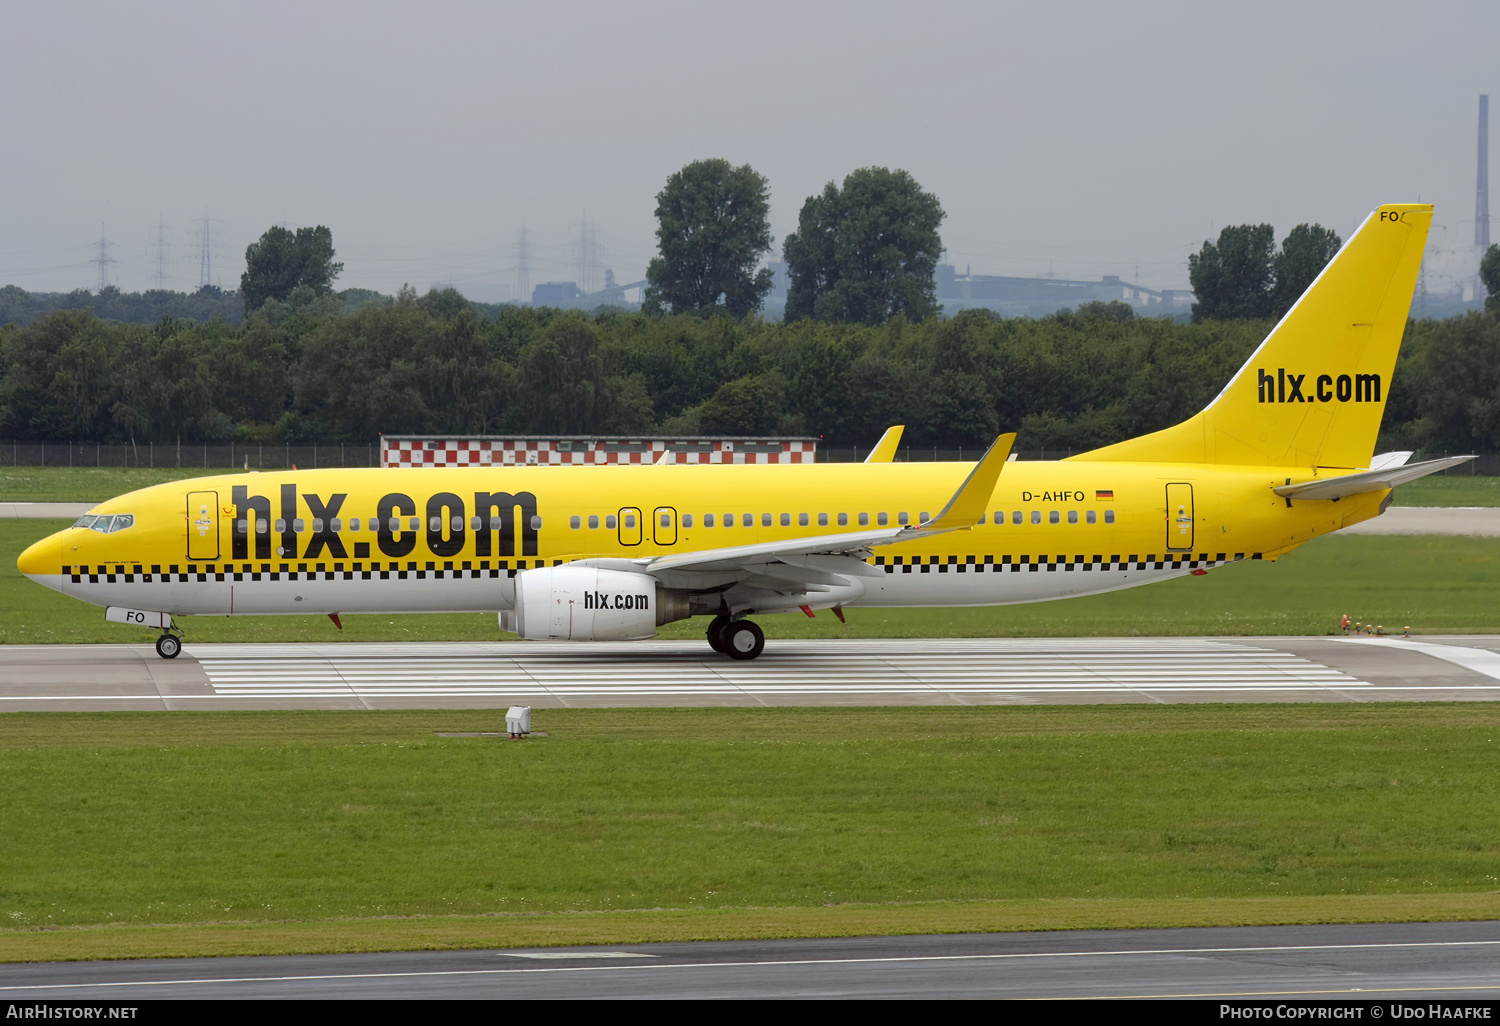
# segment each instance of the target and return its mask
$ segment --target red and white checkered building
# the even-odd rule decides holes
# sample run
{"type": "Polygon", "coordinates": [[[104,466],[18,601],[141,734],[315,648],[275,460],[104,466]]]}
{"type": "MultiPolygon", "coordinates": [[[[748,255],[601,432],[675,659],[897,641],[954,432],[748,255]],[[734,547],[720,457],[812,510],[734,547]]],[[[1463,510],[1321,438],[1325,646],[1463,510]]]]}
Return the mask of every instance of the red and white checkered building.
{"type": "Polygon", "coordinates": [[[616,464],[649,465],[661,462],[664,453],[671,452],[666,462],[680,464],[752,464],[816,462],[817,438],[585,436],[442,436],[382,435],[381,462],[384,467],[419,467],[616,464]]]}

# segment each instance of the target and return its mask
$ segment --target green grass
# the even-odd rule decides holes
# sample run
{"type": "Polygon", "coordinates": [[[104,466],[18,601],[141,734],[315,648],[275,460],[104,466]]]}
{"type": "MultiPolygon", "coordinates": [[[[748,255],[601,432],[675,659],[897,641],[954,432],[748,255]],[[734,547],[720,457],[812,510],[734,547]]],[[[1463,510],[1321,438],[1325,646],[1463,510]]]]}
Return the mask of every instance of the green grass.
{"type": "Polygon", "coordinates": [[[1346,921],[1352,918],[1490,918],[1500,915],[1500,786],[1493,771],[1500,738],[1500,706],[1433,705],[547,710],[533,715],[541,736],[524,743],[436,737],[438,731],[493,729],[497,713],[447,711],[0,715],[0,865],[0,959],[627,941],[645,939],[1226,922],[1346,921]]]}
{"type": "Polygon", "coordinates": [[[1500,477],[1456,474],[1448,476],[1436,475],[1398,486],[1394,491],[1393,505],[1425,507],[1459,507],[1463,506],[1484,507],[1500,506],[1500,477]]]}
{"type": "Polygon", "coordinates": [[[115,496],[156,484],[217,474],[233,474],[236,470],[177,469],[32,467],[0,467],[0,502],[85,502],[96,503],[115,496]]]}
{"type": "MultiPolygon", "coordinates": [[[[0,467],[0,501],[76,501],[97,502],[133,490],[169,481],[236,472],[235,470],[35,467],[0,467]]],[[[1500,506],[1500,477],[1453,476],[1429,477],[1398,487],[1393,504],[1407,506],[1500,506]]]]}
{"type": "MultiPolygon", "coordinates": [[[[964,609],[849,609],[846,626],[825,611],[812,620],[800,615],[768,616],[759,620],[772,642],[778,638],[1319,635],[1334,632],[1342,614],[1396,631],[1410,625],[1416,634],[1500,632],[1500,608],[1492,601],[1500,586],[1500,539],[1447,536],[1335,536],[1316,540],[1276,562],[1254,561],[1218,568],[1201,577],[1189,577],[1103,595],[1032,604],[964,609]]],[[[66,521],[0,520],[0,644],[149,642],[155,634],[105,622],[102,610],[40,587],[20,576],[14,559],[27,544],[65,525],[66,521]]],[[[449,641],[510,639],[499,632],[494,613],[346,616],[341,632],[325,617],[188,617],[180,620],[190,642],[386,641],[449,641]]],[[[662,627],[662,638],[701,640],[706,620],[701,617],[662,627]]]]}

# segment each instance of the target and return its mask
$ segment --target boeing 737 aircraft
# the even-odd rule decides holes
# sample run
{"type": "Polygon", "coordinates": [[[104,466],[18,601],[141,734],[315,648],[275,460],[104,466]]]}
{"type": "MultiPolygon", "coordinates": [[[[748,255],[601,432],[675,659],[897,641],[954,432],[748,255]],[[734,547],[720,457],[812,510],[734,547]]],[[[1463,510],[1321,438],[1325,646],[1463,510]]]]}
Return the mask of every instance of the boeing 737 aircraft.
{"type": "Polygon", "coordinates": [[[865,464],[528,467],[338,470],[223,475],[150,487],[102,503],[71,527],[30,546],[17,562],[24,575],[63,593],[107,608],[107,619],[161,630],[157,651],[169,659],[181,651],[174,615],[329,614],[497,610],[501,628],[528,639],[631,640],[651,637],[660,624],[709,615],[708,644],[735,659],[754,659],[765,646],[762,631],[748,616],[861,606],[960,606],[1027,602],[1122,589],[1251,559],[1274,559],[1310,539],[1381,514],[1394,487],[1470,457],[1405,466],[1408,452],[1371,459],[1432,215],[1432,206],[1403,204],[1376,209],[1207,409],[1174,427],[1058,462],[1006,462],[1015,436],[1003,435],[977,464],[891,463],[899,436],[889,432],[865,464]]]}

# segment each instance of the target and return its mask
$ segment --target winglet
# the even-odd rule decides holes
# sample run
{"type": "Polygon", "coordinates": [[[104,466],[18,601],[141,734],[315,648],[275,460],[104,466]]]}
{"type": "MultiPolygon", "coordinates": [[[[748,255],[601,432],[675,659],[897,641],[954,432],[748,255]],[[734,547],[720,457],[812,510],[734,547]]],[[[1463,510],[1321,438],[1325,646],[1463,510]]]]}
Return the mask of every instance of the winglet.
{"type": "Polygon", "coordinates": [[[918,526],[921,531],[941,531],[972,528],[983,519],[999,476],[1007,461],[1016,438],[1014,432],[999,436],[947,504],[937,516],[918,526]]]}
{"type": "Polygon", "coordinates": [[[904,430],[904,425],[895,425],[886,430],[877,444],[863,462],[868,463],[890,463],[894,461],[894,457],[904,430]]]}

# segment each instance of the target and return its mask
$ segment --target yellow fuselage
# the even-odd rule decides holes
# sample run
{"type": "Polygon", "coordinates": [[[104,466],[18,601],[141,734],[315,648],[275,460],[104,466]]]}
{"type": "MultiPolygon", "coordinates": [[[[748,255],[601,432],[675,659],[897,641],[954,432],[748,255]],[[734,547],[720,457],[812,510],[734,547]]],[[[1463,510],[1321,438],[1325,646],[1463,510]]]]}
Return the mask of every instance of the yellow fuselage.
{"type": "MultiPolygon", "coordinates": [[[[109,532],[74,526],[34,544],[18,560],[21,571],[41,583],[94,604],[193,614],[405,612],[505,609],[501,580],[527,569],[591,559],[629,560],[920,523],[935,514],[965,479],[973,465],[934,463],[303,471],[223,475],[156,486],[108,500],[91,511],[98,516],[132,515],[130,526],[109,532]]],[[[877,548],[866,562],[877,569],[855,605],[980,605],[1035,601],[1118,589],[1243,559],[1272,558],[1305,541],[1379,514],[1386,490],[1330,501],[1286,501],[1271,488],[1310,475],[1302,470],[1075,461],[1006,464],[982,525],[877,548]]]]}

